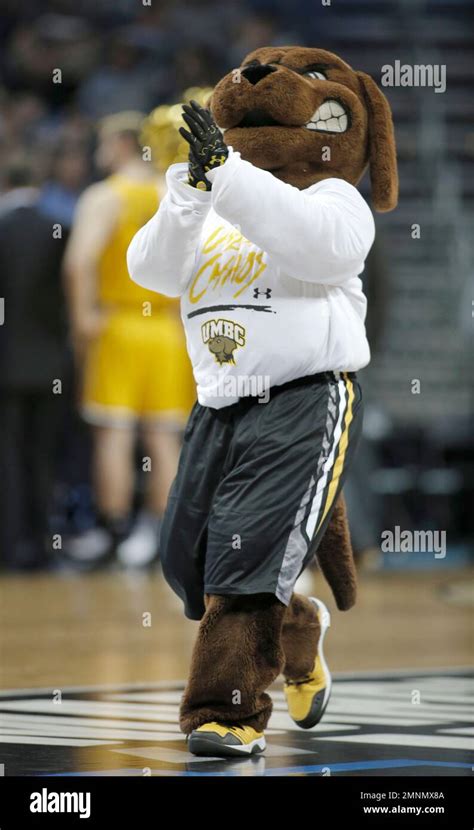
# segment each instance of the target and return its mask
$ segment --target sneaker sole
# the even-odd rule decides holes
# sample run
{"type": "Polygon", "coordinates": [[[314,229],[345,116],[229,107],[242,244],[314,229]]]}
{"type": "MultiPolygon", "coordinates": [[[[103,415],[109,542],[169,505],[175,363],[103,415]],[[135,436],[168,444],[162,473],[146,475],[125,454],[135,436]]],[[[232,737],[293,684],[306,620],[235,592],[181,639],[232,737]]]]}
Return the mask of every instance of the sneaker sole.
{"type": "Polygon", "coordinates": [[[235,745],[227,745],[216,741],[212,738],[208,737],[204,735],[192,735],[188,740],[188,748],[191,753],[198,756],[226,757],[247,756],[263,752],[266,748],[266,742],[264,737],[255,740],[248,744],[239,746],[235,745]]]}
{"type": "Polygon", "coordinates": [[[309,597],[309,600],[315,604],[318,610],[321,630],[317,653],[326,681],[324,692],[323,701],[321,708],[317,707],[318,710],[316,714],[311,710],[303,720],[294,722],[301,728],[306,729],[311,728],[319,723],[323,716],[327,707],[331,693],[332,683],[331,673],[330,672],[324,656],[324,639],[331,622],[330,612],[321,600],[314,597],[309,597]]]}

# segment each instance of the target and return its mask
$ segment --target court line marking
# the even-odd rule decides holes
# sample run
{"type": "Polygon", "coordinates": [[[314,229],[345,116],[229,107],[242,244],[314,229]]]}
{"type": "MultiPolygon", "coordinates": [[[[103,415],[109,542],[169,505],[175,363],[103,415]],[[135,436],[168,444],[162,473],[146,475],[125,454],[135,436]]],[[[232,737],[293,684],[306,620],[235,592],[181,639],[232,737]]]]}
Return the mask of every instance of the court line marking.
{"type": "MultiPolygon", "coordinates": [[[[260,775],[265,776],[277,776],[313,772],[318,773],[329,769],[331,773],[338,772],[391,768],[422,767],[431,767],[467,769],[471,770],[471,764],[456,762],[430,761],[423,759],[392,759],[371,761],[340,763],[331,763],[291,767],[274,767],[264,770],[260,775]]],[[[230,769],[226,771],[190,771],[152,770],[152,777],[159,776],[239,776],[244,774],[244,763],[247,770],[250,763],[255,767],[255,761],[263,761],[265,756],[261,756],[257,759],[249,760],[245,763],[241,759],[239,766],[242,771],[230,769]]],[[[41,773],[41,777],[54,777],[123,776],[138,776],[143,777],[142,772],[134,768],[117,769],[85,772],[41,773]]],[[[210,757],[209,762],[215,762],[210,757]]]]}
{"type": "Polygon", "coordinates": [[[123,719],[79,716],[71,717],[59,713],[55,715],[48,715],[31,713],[9,712],[0,712],[0,728],[15,727],[26,727],[38,725],[51,726],[63,725],[70,726],[96,727],[111,730],[118,728],[132,730],[144,730],[149,732],[153,730],[164,732],[176,732],[176,720],[172,723],[157,721],[144,721],[123,719]]]}
{"type": "Polygon", "coordinates": [[[379,744],[391,746],[402,746],[435,748],[439,749],[462,750],[468,751],[473,749],[473,744],[472,739],[468,738],[454,737],[445,737],[438,735],[422,735],[414,733],[373,733],[371,734],[339,736],[325,736],[323,740],[335,742],[379,744]]]}
{"type": "Polygon", "coordinates": [[[101,740],[92,740],[76,738],[61,738],[46,736],[30,736],[17,733],[13,734],[0,734],[0,743],[17,745],[24,744],[36,744],[50,746],[54,745],[65,746],[90,746],[119,745],[121,741],[109,740],[105,741],[101,740]]]}
{"type": "Polygon", "coordinates": [[[81,738],[99,741],[104,744],[113,744],[124,741],[135,741],[155,743],[163,740],[168,741],[180,739],[184,740],[184,735],[175,728],[174,732],[166,732],[142,730],[131,730],[121,727],[117,727],[112,731],[103,728],[78,725],[72,726],[59,723],[55,725],[39,723],[35,725],[0,727],[0,738],[6,735],[10,736],[18,736],[19,739],[29,736],[44,737],[58,737],[70,739],[81,738]]]}
{"type": "MultiPolygon", "coordinates": [[[[152,748],[147,746],[122,747],[110,750],[111,752],[128,756],[181,765],[188,763],[194,763],[196,760],[196,756],[189,752],[184,741],[184,736],[181,736],[183,742],[182,749],[174,749],[158,747],[152,748]]],[[[265,758],[287,757],[289,749],[288,745],[281,745],[273,742],[267,744],[265,752],[265,758]]],[[[314,754],[314,748],[291,747],[291,751],[292,755],[310,755],[314,754]]],[[[222,758],[215,756],[210,756],[203,760],[222,762],[222,758]]]]}
{"type": "MultiPolygon", "coordinates": [[[[452,676],[464,676],[473,677],[472,666],[447,667],[439,667],[421,670],[414,667],[389,670],[353,672],[342,672],[333,674],[333,679],[342,681],[363,679],[385,679],[389,681],[401,677],[434,677],[440,674],[452,676]]],[[[87,693],[106,691],[115,691],[135,689],[162,689],[172,691],[173,687],[177,690],[184,690],[185,680],[171,680],[169,681],[161,681],[99,684],[86,686],[74,685],[69,686],[65,685],[60,687],[63,693],[72,693],[76,692],[87,693]]],[[[0,690],[0,697],[8,697],[13,695],[52,694],[53,688],[58,688],[58,684],[45,687],[17,688],[0,690]]]]}

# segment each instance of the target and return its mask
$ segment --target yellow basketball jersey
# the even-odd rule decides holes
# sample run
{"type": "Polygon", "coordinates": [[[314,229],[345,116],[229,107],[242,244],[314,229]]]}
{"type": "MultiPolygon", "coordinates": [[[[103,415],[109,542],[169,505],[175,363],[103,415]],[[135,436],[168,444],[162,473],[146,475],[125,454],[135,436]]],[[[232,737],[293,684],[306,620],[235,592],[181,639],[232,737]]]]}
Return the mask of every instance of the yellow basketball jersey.
{"type": "Polygon", "coordinates": [[[134,235],[155,213],[159,204],[158,190],[156,181],[136,181],[117,174],[109,177],[106,183],[118,194],[120,201],[120,209],[119,218],[114,231],[102,253],[99,263],[99,300],[105,305],[136,307],[141,313],[143,301],[153,302],[153,310],[175,305],[176,301],[140,287],[131,280],[127,268],[126,255],[128,247],[134,235]]]}

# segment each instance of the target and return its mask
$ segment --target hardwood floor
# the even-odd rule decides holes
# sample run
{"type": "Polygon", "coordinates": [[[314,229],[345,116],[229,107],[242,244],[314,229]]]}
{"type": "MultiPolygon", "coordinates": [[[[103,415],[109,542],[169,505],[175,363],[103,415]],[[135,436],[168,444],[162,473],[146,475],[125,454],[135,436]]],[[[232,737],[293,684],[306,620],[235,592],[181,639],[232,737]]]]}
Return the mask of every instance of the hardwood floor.
{"type": "MultiPolygon", "coordinates": [[[[75,574],[24,576],[5,575],[0,579],[1,609],[0,614],[1,688],[60,687],[72,685],[96,685],[185,679],[193,641],[198,624],[184,619],[179,601],[165,584],[160,573],[147,574],[104,571],[88,575],[75,574]]],[[[440,572],[370,574],[361,577],[358,605],[348,613],[337,613],[327,588],[318,575],[315,579],[315,593],[327,602],[333,614],[333,624],[327,639],[326,654],[333,672],[436,668],[466,666],[472,663],[472,605],[464,591],[459,603],[445,602],[451,582],[468,584],[473,572],[444,570],[440,572]]]]}

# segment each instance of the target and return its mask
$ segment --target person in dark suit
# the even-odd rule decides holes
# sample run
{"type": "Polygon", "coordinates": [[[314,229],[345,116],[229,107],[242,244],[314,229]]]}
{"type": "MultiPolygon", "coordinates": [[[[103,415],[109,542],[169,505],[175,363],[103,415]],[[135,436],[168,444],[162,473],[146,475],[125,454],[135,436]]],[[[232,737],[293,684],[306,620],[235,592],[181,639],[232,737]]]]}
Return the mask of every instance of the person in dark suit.
{"type": "Polygon", "coordinates": [[[16,160],[8,164],[3,175],[3,192],[0,198],[0,449],[0,476],[2,495],[0,502],[0,560],[6,568],[21,569],[44,566],[53,547],[52,537],[48,538],[48,510],[50,501],[54,460],[69,365],[60,269],[65,245],[64,232],[38,206],[39,192],[33,185],[33,174],[25,162],[16,160]]]}

